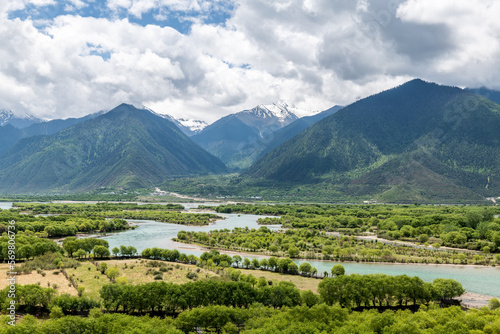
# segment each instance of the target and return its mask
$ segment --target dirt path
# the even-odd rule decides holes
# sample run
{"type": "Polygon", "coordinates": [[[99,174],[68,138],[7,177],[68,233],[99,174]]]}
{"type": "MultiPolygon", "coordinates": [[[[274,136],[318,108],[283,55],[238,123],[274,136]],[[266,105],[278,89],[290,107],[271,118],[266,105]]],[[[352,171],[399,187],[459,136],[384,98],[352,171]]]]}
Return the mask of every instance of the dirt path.
{"type": "Polygon", "coordinates": [[[416,245],[415,243],[404,241],[394,240],[390,240],[378,237],[374,234],[375,235],[369,235],[355,236],[356,239],[363,240],[376,240],[384,243],[398,245],[407,246],[417,248],[435,250],[449,250],[474,253],[480,253],[477,251],[467,249],[447,247],[445,246],[440,247],[437,249],[431,246],[426,247],[422,245],[416,245]]]}

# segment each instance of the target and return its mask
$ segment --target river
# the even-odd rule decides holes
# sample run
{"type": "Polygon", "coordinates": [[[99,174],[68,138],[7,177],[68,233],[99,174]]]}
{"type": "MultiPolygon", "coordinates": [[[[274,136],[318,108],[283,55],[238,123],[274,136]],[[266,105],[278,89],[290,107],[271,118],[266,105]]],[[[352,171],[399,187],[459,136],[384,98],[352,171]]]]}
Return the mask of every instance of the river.
{"type": "MultiPolygon", "coordinates": [[[[425,281],[431,282],[437,278],[448,278],[458,280],[468,292],[494,296],[500,298],[500,268],[492,267],[453,265],[439,265],[360,263],[345,263],[340,263],[345,267],[346,273],[370,274],[381,273],[389,275],[399,275],[418,276],[425,281]]],[[[178,243],[171,240],[180,230],[191,231],[203,231],[207,232],[211,230],[239,227],[259,228],[257,219],[263,216],[250,215],[220,214],[227,218],[209,226],[187,226],[149,221],[129,221],[139,226],[134,230],[121,232],[102,238],[110,242],[110,249],[116,246],[125,245],[133,245],[140,253],[143,249],[154,247],[173,249],[177,249],[182,253],[191,254],[199,256],[205,251],[198,246],[178,243]]],[[[307,262],[316,267],[319,273],[326,271],[330,272],[331,267],[338,262],[314,260],[294,260],[299,265],[303,262],[307,262]]],[[[279,225],[265,225],[271,229],[278,229],[279,225]]],[[[262,256],[253,256],[246,254],[241,256],[250,258],[262,256]]],[[[227,252],[233,255],[234,252],[227,252]]]]}
{"type": "Polygon", "coordinates": [[[4,210],[8,210],[8,209],[12,208],[12,202],[0,202],[0,209],[4,210]]]}
{"type": "MultiPolygon", "coordinates": [[[[500,298],[500,267],[465,266],[461,265],[436,265],[402,264],[356,263],[340,263],[346,268],[346,274],[356,273],[361,274],[370,274],[381,273],[389,275],[401,275],[418,276],[424,280],[430,282],[436,278],[448,278],[458,280],[468,292],[476,293],[493,296],[500,298]]],[[[143,249],[154,247],[176,249],[183,253],[200,256],[204,250],[195,245],[181,244],[171,240],[180,230],[191,231],[203,231],[207,232],[211,230],[240,227],[258,228],[257,219],[262,216],[253,215],[219,214],[226,218],[208,226],[189,226],[142,220],[130,220],[129,222],[137,225],[137,229],[112,234],[102,237],[110,243],[110,249],[119,245],[134,246],[140,253],[143,249]]],[[[331,268],[337,262],[312,260],[294,260],[295,263],[309,262],[312,266],[316,267],[319,273],[326,271],[330,272],[331,268]]],[[[0,209],[9,209],[13,203],[0,202],[0,209]]],[[[197,207],[198,203],[181,203],[188,209],[197,207]]],[[[272,230],[278,229],[280,225],[265,225],[272,230]]],[[[210,206],[214,203],[202,203],[210,206]]]]}

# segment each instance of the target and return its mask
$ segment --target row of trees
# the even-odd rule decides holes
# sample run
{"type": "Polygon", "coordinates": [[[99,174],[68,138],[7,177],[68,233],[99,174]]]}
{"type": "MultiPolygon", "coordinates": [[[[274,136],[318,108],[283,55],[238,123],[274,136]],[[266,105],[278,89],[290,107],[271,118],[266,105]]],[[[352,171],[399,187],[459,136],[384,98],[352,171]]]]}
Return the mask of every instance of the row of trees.
{"type": "MultiPolygon", "coordinates": [[[[338,304],[343,307],[407,305],[411,303],[416,305],[453,298],[461,295],[464,291],[460,283],[449,279],[437,279],[432,283],[425,283],[419,277],[375,275],[339,275],[334,278],[326,278],[318,285],[319,297],[309,291],[301,293],[293,283],[285,281],[269,285],[265,282],[257,285],[241,281],[230,281],[210,280],[190,282],[181,285],[162,282],[154,282],[136,285],[108,284],[99,291],[104,310],[115,312],[154,312],[165,311],[171,313],[203,306],[222,305],[237,308],[246,308],[255,303],[276,308],[291,307],[303,304],[310,306],[323,302],[329,305],[338,304]]],[[[16,302],[30,311],[37,307],[59,306],[65,313],[87,311],[101,304],[88,298],[63,295],[55,297],[55,290],[37,285],[16,285],[16,302]]],[[[0,303],[4,308],[9,304],[8,294],[9,288],[0,291],[0,303]]]]}
{"type": "MultiPolygon", "coordinates": [[[[39,238],[33,235],[25,234],[21,232],[16,235],[15,242],[15,253],[16,259],[27,259],[42,255],[48,252],[59,252],[61,249],[54,241],[46,239],[39,238]]],[[[5,260],[9,259],[9,241],[10,239],[6,234],[0,237],[0,260],[5,260]]]]}
{"type": "MultiPolygon", "coordinates": [[[[36,217],[25,215],[14,215],[12,220],[16,221],[16,232],[33,232],[40,237],[54,237],[73,236],[79,233],[93,232],[91,231],[105,232],[123,230],[129,229],[130,227],[126,221],[122,219],[86,218],[71,216],[60,216],[36,217]]],[[[1,223],[0,224],[0,233],[6,232],[6,225],[1,223]]]]}
{"type": "Polygon", "coordinates": [[[110,284],[103,287],[100,292],[104,309],[111,311],[135,312],[158,311],[174,312],[203,306],[218,305],[231,306],[236,308],[247,307],[253,303],[258,302],[268,306],[277,307],[300,305],[302,302],[300,292],[291,282],[281,282],[275,285],[255,288],[246,282],[221,281],[210,280],[191,282],[180,285],[162,282],[155,282],[139,285],[128,285],[110,284]]]}
{"type": "Polygon", "coordinates": [[[289,258],[280,258],[274,257],[258,259],[243,258],[239,255],[230,256],[226,254],[221,254],[218,250],[214,249],[208,252],[203,252],[199,259],[193,255],[187,255],[183,253],[179,253],[178,250],[159,249],[155,247],[150,249],[145,249],[141,254],[143,258],[158,259],[175,262],[176,261],[192,264],[196,264],[208,267],[220,267],[225,268],[234,266],[249,269],[261,269],[275,271],[282,273],[297,274],[301,271],[303,274],[308,275],[314,272],[312,266],[308,272],[306,267],[308,263],[302,266],[302,270],[289,258]]]}
{"type": "Polygon", "coordinates": [[[94,204],[76,203],[67,204],[51,203],[22,203],[14,202],[13,207],[22,211],[30,211],[34,214],[72,214],[87,215],[91,216],[93,213],[105,211],[141,210],[184,210],[184,206],[177,204],[144,204],[140,205],[137,203],[118,203],[102,202],[94,204]]]}
{"type": "MultiPolygon", "coordinates": [[[[180,231],[177,236],[177,241],[233,250],[256,252],[281,256],[288,256],[292,258],[322,258],[326,260],[336,259],[343,261],[382,262],[411,262],[422,263],[431,262],[452,263],[459,262],[463,264],[472,263],[478,263],[474,258],[475,252],[454,252],[423,248],[419,248],[358,239],[353,236],[338,236],[304,228],[273,232],[263,225],[260,229],[236,228],[231,231],[226,229],[207,232],[180,231]]],[[[494,256],[486,254],[483,263],[488,263],[494,256]]]]}
{"type": "Polygon", "coordinates": [[[95,213],[96,216],[106,218],[136,219],[149,220],[153,220],[167,223],[189,225],[208,225],[209,223],[223,218],[215,214],[201,213],[185,213],[167,210],[144,210],[136,211],[130,210],[132,211],[104,211],[95,213]]]}
{"type": "Polygon", "coordinates": [[[397,304],[401,306],[410,303],[414,305],[422,304],[426,304],[432,301],[440,301],[450,299],[462,295],[465,291],[459,282],[449,279],[437,279],[430,283],[425,282],[418,277],[410,277],[405,275],[391,276],[382,274],[366,275],[352,274],[348,276],[344,275],[338,275],[333,278],[326,278],[321,281],[319,285],[318,290],[323,300],[329,305],[339,304],[343,307],[379,306],[397,304]]]}
{"type": "Polygon", "coordinates": [[[27,314],[15,327],[6,325],[7,316],[0,317],[0,334],[29,333],[50,334],[54,333],[65,334],[86,333],[105,334],[140,333],[163,334],[176,334],[200,332],[206,333],[249,334],[282,333],[305,333],[309,334],[332,333],[385,333],[389,334],[404,333],[418,334],[423,333],[500,333],[500,311],[479,310],[463,311],[458,307],[442,308],[436,307],[422,308],[417,312],[386,311],[382,313],[374,311],[350,312],[337,306],[329,306],[322,304],[311,307],[301,306],[290,308],[276,309],[255,305],[245,310],[223,306],[212,306],[197,308],[183,312],[176,318],[140,317],[121,314],[102,314],[98,309],[92,309],[88,317],[68,316],[58,317],[53,311],[51,319],[40,321],[27,314]]]}
{"type": "Polygon", "coordinates": [[[78,239],[75,237],[68,237],[64,239],[62,245],[63,249],[67,252],[68,256],[72,257],[74,256],[79,257],[84,257],[92,253],[97,257],[106,257],[110,255],[109,248],[109,244],[106,240],[102,239],[94,238],[86,238],[78,239]]]}

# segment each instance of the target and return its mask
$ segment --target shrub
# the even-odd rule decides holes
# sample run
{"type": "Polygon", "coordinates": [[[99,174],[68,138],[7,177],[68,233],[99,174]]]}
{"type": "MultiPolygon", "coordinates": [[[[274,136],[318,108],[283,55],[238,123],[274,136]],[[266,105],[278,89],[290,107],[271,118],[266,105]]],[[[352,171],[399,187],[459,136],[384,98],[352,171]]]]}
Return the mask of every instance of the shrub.
{"type": "Polygon", "coordinates": [[[188,272],[186,275],[186,276],[188,279],[197,280],[198,278],[198,274],[193,272],[188,272]]]}
{"type": "Polygon", "coordinates": [[[489,306],[490,310],[495,310],[500,308],[500,301],[496,298],[491,298],[488,303],[488,308],[489,306]]]}
{"type": "Polygon", "coordinates": [[[55,319],[63,317],[64,315],[62,308],[58,306],[53,306],[51,309],[50,315],[49,315],[51,319],[55,319]]]}

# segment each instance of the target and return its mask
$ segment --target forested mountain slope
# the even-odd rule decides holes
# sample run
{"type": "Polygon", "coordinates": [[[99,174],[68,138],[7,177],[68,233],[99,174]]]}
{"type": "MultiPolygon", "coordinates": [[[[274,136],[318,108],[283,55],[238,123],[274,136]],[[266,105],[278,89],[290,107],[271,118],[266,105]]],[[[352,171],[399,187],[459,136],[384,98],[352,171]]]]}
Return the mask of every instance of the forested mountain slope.
{"type": "Polygon", "coordinates": [[[346,107],[335,114],[314,125],[269,153],[256,163],[244,174],[245,178],[271,180],[281,182],[291,181],[300,184],[329,184],[342,193],[357,196],[370,196],[390,200],[396,199],[417,200],[466,198],[470,199],[500,195],[500,106],[487,99],[455,87],[442,86],[417,79],[395,88],[364,99],[346,107]]]}
{"type": "Polygon", "coordinates": [[[146,110],[138,109],[130,105],[123,104],[103,115],[71,127],[49,136],[35,136],[23,139],[0,157],[0,192],[28,192],[59,189],[70,190],[85,190],[106,187],[139,188],[154,185],[168,177],[175,176],[224,172],[226,168],[220,160],[206,152],[187,137],[171,122],[146,110]]]}

